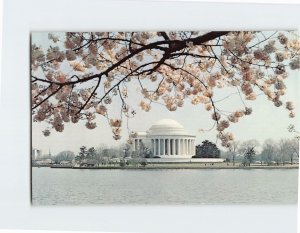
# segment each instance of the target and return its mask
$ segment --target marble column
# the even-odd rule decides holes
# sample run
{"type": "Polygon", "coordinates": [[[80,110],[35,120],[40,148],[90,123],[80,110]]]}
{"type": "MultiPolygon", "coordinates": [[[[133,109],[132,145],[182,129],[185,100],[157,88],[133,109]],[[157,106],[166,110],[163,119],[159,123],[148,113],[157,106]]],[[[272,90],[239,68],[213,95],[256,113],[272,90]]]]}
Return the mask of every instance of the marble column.
{"type": "Polygon", "coordinates": [[[173,141],[172,145],[172,149],[173,155],[176,155],[175,146],[175,139],[172,139],[172,143],[173,141]]]}
{"type": "Polygon", "coordinates": [[[160,141],[162,140],[158,139],[158,154],[160,157],[161,153],[161,146],[160,141]]]}
{"type": "Polygon", "coordinates": [[[168,148],[167,149],[169,157],[171,155],[170,146],[170,139],[168,137],[167,141],[168,140],[167,146],[168,148]]]}
{"type": "Polygon", "coordinates": [[[188,139],[184,140],[186,141],[186,154],[189,155],[188,146],[188,139]]]}
{"type": "Polygon", "coordinates": [[[163,143],[162,146],[163,144],[163,150],[162,153],[163,151],[162,155],[165,155],[165,139],[162,139],[163,143]]]}
{"type": "Polygon", "coordinates": [[[195,155],[195,140],[193,138],[192,143],[193,141],[192,146],[193,146],[192,151],[193,155],[195,155]]]}
{"type": "Polygon", "coordinates": [[[164,147],[165,153],[165,155],[169,155],[168,154],[167,148],[168,149],[167,143],[167,139],[164,139],[165,143],[165,149],[164,147]]]}
{"type": "Polygon", "coordinates": [[[181,139],[178,139],[178,154],[182,155],[180,154],[182,154],[181,151],[181,139]]]}
{"type": "Polygon", "coordinates": [[[185,139],[186,145],[185,144],[186,150],[186,155],[189,155],[188,148],[188,139],[185,139]]]}
{"type": "Polygon", "coordinates": [[[176,154],[176,139],[173,139],[174,143],[173,150],[175,151],[173,152],[175,156],[176,154]]]}

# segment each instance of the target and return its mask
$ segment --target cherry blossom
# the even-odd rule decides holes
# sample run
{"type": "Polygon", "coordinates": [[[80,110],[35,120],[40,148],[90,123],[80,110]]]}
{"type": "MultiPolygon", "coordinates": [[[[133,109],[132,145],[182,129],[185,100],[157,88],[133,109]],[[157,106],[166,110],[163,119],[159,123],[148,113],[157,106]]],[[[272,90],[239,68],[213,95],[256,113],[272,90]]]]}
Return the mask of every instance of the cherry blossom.
{"type": "MultiPolygon", "coordinates": [[[[234,138],[232,134],[228,132],[231,124],[239,122],[242,118],[252,114],[252,109],[249,103],[256,100],[258,95],[263,95],[276,107],[285,107],[289,117],[295,117],[293,102],[282,100],[288,90],[285,83],[289,75],[290,70],[300,70],[300,40],[296,32],[228,31],[197,32],[185,31],[174,31],[166,32],[68,32],[64,35],[53,33],[48,34],[50,46],[46,48],[38,44],[31,44],[31,93],[33,122],[47,122],[50,127],[43,131],[44,136],[48,136],[52,128],[58,132],[63,132],[65,124],[75,124],[83,120],[87,129],[93,129],[97,127],[98,117],[103,117],[107,119],[112,130],[112,136],[118,141],[121,137],[122,127],[124,118],[130,119],[136,116],[136,106],[147,112],[151,111],[151,105],[159,103],[171,111],[176,111],[180,108],[184,108],[186,102],[202,106],[205,111],[210,111],[218,137],[224,146],[230,146],[234,138]],[[238,109],[226,113],[220,107],[223,101],[216,101],[219,89],[229,88],[238,93],[235,97],[241,99],[242,106],[238,109]],[[135,104],[130,102],[130,94],[129,87],[137,85],[141,97],[135,104]],[[120,117],[116,118],[112,117],[115,109],[119,110],[120,117]]],[[[129,133],[128,144],[135,134],[129,133]]]]}

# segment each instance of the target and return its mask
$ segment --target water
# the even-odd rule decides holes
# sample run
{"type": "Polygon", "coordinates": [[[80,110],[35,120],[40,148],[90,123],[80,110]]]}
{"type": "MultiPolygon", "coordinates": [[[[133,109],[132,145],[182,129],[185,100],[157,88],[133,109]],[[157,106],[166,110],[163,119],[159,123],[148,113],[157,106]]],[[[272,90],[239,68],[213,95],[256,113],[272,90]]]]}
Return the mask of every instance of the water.
{"type": "Polygon", "coordinates": [[[142,170],[105,170],[33,168],[32,173],[32,201],[33,205],[95,205],[100,204],[108,205],[131,204],[168,204],[170,205],[179,204],[293,204],[297,203],[297,197],[298,169],[252,169],[248,170],[238,169],[174,169],[142,170]]]}

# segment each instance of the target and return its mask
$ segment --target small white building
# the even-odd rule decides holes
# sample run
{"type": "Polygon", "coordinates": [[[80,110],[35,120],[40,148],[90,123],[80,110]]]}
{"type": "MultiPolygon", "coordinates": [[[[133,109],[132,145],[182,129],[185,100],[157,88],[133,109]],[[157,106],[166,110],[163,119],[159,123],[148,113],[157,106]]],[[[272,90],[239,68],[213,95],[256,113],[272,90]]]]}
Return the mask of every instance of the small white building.
{"type": "Polygon", "coordinates": [[[133,150],[138,152],[143,145],[150,149],[152,153],[152,157],[160,158],[175,159],[185,158],[190,158],[195,155],[195,138],[196,136],[185,131],[184,127],[176,121],[171,119],[162,119],[157,122],[150,127],[148,131],[144,132],[137,132],[137,136],[133,142],[133,150]]]}
{"type": "Polygon", "coordinates": [[[37,149],[33,148],[32,151],[32,160],[37,160],[42,158],[42,150],[37,149]]]}

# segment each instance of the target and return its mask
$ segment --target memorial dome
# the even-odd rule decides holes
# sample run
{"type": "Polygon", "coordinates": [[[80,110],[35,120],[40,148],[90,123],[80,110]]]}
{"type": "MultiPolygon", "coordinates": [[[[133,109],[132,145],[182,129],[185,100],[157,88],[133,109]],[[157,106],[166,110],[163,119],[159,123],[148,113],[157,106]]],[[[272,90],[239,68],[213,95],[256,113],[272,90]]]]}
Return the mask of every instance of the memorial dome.
{"type": "Polygon", "coordinates": [[[172,119],[162,119],[153,124],[149,129],[148,133],[151,135],[179,135],[186,134],[186,133],[183,126],[179,123],[176,121],[172,119]]]}
{"type": "Polygon", "coordinates": [[[152,153],[153,158],[165,159],[169,160],[176,159],[189,159],[195,155],[195,135],[187,133],[182,125],[176,121],[172,119],[163,119],[156,122],[150,127],[148,131],[144,132],[138,132],[137,137],[133,139],[133,151],[138,151],[140,154],[140,149],[147,147],[152,153]]]}

